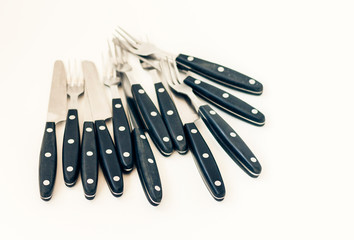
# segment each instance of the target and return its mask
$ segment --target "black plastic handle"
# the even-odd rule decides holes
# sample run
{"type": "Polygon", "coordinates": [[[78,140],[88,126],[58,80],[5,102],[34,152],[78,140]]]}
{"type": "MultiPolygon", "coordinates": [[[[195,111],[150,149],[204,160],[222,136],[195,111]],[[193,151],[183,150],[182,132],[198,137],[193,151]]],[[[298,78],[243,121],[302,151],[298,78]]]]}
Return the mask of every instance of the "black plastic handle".
{"type": "Polygon", "coordinates": [[[134,143],[135,155],[137,169],[142,186],[146,196],[149,202],[154,206],[156,206],[160,204],[162,197],[162,188],[159,174],[156,162],[152,151],[148,141],[142,129],[136,128],[133,131],[133,139],[134,143]]]}
{"type": "Polygon", "coordinates": [[[203,179],[206,186],[215,200],[220,201],[224,199],[225,195],[225,188],[223,180],[216,162],[207,144],[200,133],[198,129],[194,123],[186,123],[185,126],[186,135],[188,139],[189,145],[195,159],[195,162],[200,174],[203,179]]]}
{"type": "Polygon", "coordinates": [[[69,109],[68,112],[65,126],[63,142],[62,157],[62,167],[64,179],[66,186],[71,187],[76,183],[78,177],[79,171],[80,141],[80,136],[78,118],[78,113],[76,109],[69,109]]]}
{"type": "Polygon", "coordinates": [[[39,183],[40,195],[41,199],[47,201],[51,199],[55,181],[56,176],[57,162],[57,152],[55,124],[54,122],[47,122],[45,126],[45,130],[43,138],[40,152],[39,163],[39,183]]]}
{"type": "Polygon", "coordinates": [[[111,137],[104,120],[96,120],[95,122],[96,136],[99,153],[100,164],[107,183],[113,195],[117,197],[121,196],[123,193],[123,180],[122,171],[118,159],[114,144],[111,137]]]}
{"type": "Polygon", "coordinates": [[[210,131],[213,135],[218,141],[223,148],[236,163],[250,176],[255,178],[258,177],[261,172],[262,168],[259,162],[255,156],[252,152],[240,137],[231,127],[227,122],[223,119],[208,105],[204,105],[198,108],[203,120],[210,131]]]}
{"type": "Polygon", "coordinates": [[[184,154],[188,151],[187,143],[185,137],[183,126],[179,114],[175,105],[173,101],[162,83],[155,83],[155,89],[158,101],[161,114],[167,128],[171,137],[172,141],[174,147],[179,153],[184,154]]]}
{"type": "Polygon", "coordinates": [[[252,106],[231,94],[221,89],[190,76],[189,76],[183,81],[192,88],[194,93],[206,100],[234,115],[240,119],[248,122],[258,126],[263,126],[265,123],[265,117],[262,113],[252,106]]]}
{"type": "Polygon", "coordinates": [[[83,132],[81,150],[81,178],[85,196],[88,200],[92,200],[95,196],[97,188],[98,176],[98,154],[96,142],[95,129],[93,122],[84,122],[83,128],[83,132]]]}
{"type": "Polygon", "coordinates": [[[185,68],[216,82],[238,90],[257,95],[261,94],[263,90],[263,85],[259,82],[243,74],[229,68],[201,59],[195,57],[182,54],[179,54],[176,59],[176,61],[180,67],[185,68]]]}
{"type": "Polygon", "coordinates": [[[132,93],[142,119],[148,131],[151,138],[159,150],[163,155],[167,156],[171,155],[173,151],[173,147],[168,131],[162,118],[159,112],[154,104],[150,98],[140,84],[133,84],[132,87],[132,93]]]}
{"type": "Polygon", "coordinates": [[[119,161],[124,172],[130,172],[133,168],[134,163],[133,160],[133,152],[132,145],[131,132],[130,128],[124,108],[122,102],[120,98],[115,98],[117,99],[112,99],[112,106],[113,118],[112,116],[114,137],[116,149],[119,161]]]}

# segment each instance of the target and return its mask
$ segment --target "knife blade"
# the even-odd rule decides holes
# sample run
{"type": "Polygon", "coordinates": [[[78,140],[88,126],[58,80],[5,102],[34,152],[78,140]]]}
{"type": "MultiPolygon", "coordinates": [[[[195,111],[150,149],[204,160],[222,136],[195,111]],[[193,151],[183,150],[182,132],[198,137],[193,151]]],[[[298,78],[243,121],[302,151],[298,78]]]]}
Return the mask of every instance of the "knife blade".
{"type": "Polygon", "coordinates": [[[54,64],[53,75],[48,108],[47,121],[45,127],[45,131],[43,137],[40,153],[39,162],[39,183],[40,195],[41,199],[47,201],[51,199],[55,181],[57,164],[57,154],[56,131],[56,124],[60,122],[65,120],[66,116],[67,108],[67,99],[66,84],[67,80],[65,68],[63,62],[58,59],[54,64]]]}
{"type": "MultiPolygon", "coordinates": [[[[86,93],[88,94],[92,116],[95,123],[96,137],[101,167],[107,183],[112,193],[116,198],[123,194],[123,179],[121,167],[120,167],[117,154],[110,134],[106,125],[105,120],[112,117],[108,102],[103,88],[103,84],[100,82],[98,73],[95,64],[89,61],[83,61],[82,64],[83,72],[85,80],[86,93]]],[[[92,152],[86,152],[87,156],[92,156],[92,152]]]]}

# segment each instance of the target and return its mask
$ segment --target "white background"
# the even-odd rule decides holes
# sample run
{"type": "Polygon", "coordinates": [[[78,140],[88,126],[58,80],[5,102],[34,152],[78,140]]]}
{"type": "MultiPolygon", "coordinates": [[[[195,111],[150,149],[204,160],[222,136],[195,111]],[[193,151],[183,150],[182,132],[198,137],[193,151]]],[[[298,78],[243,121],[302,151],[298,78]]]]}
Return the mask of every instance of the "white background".
{"type": "MultiPolygon", "coordinates": [[[[0,59],[1,145],[0,239],[175,239],[354,239],[353,228],[354,203],[353,184],[353,93],[354,82],[353,65],[354,61],[353,5],[351,1],[184,1],[65,1],[18,1],[0,0],[0,59]],[[248,178],[220,149],[211,135],[205,132],[205,136],[214,153],[225,182],[227,193],[224,201],[218,203],[209,195],[195,167],[191,154],[182,157],[176,153],[171,158],[164,158],[155,151],[163,185],[164,198],[160,206],[152,207],[145,198],[136,171],[125,177],[125,192],[121,198],[113,198],[101,174],[96,198],[92,201],[85,200],[80,180],[73,188],[65,188],[59,160],[57,179],[52,200],[46,203],[39,198],[38,181],[38,158],[46,116],[53,62],[57,59],[87,59],[99,62],[107,39],[118,24],[139,37],[146,38],[165,50],[176,54],[182,52],[220,63],[253,77],[264,84],[264,95],[253,96],[231,90],[227,90],[265,112],[267,120],[265,127],[254,127],[217,110],[245,140],[262,163],[264,173],[257,179],[248,178]]],[[[57,129],[59,142],[62,136],[63,124],[57,129]]],[[[189,112],[179,105],[182,116],[189,112]]],[[[148,89],[152,90],[151,84],[144,82],[148,89]]]]}

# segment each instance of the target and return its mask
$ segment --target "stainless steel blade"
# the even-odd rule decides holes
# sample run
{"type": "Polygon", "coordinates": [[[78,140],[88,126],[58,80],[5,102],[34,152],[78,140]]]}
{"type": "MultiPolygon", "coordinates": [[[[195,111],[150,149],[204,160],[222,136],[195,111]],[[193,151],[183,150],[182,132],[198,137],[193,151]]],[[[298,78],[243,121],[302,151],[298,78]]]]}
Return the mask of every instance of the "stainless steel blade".
{"type": "Polygon", "coordinates": [[[89,61],[83,61],[82,64],[83,73],[85,81],[86,92],[84,93],[88,95],[88,97],[91,109],[93,120],[105,120],[112,117],[111,108],[110,110],[110,105],[107,100],[106,94],[103,87],[103,83],[100,82],[98,73],[96,67],[94,63],[89,61]]]}
{"type": "Polygon", "coordinates": [[[67,112],[67,90],[66,86],[67,82],[67,78],[65,68],[63,62],[59,60],[57,60],[54,65],[52,81],[50,96],[48,109],[47,120],[49,122],[53,122],[57,123],[65,120],[67,112]]]}

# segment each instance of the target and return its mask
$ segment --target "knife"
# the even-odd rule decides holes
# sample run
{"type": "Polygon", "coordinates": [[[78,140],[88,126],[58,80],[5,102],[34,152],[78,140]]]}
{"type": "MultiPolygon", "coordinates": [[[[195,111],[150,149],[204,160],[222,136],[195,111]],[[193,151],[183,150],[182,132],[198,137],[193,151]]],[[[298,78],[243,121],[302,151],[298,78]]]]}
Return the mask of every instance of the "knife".
{"type": "Polygon", "coordinates": [[[91,112],[89,99],[87,93],[86,93],[84,97],[85,102],[84,107],[84,116],[85,120],[83,124],[83,131],[81,149],[81,178],[85,196],[87,200],[92,200],[95,196],[97,188],[98,176],[98,151],[96,141],[95,127],[91,112]]]}
{"type": "Polygon", "coordinates": [[[145,194],[149,202],[154,206],[159,205],[162,199],[162,189],[161,182],[157,165],[154,156],[147,138],[145,134],[145,128],[139,116],[137,108],[133,99],[131,98],[127,98],[129,113],[133,130],[132,135],[134,146],[136,165],[140,181],[145,194]]]}
{"type": "MultiPolygon", "coordinates": [[[[123,179],[121,167],[120,167],[117,154],[110,134],[106,125],[105,120],[112,117],[108,102],[105,96],[103,85],[100,81],[96,67],[94,63],[89,61],[83,61],[82,65],[85,82],[86,91],[85,92],[88,96],[93,119],[95,124],[94,125],[96,132],[96,138],[100,163],[104,176],[112,194],[117,197],[121,196],[123,193],[123,179]]],[[[92,153],[88,152],[87,151],[86,156],[92,156],[92,153]]]]}
{"type": "Polygon", "coordinates": [[[213,63],[202,59],[187,55],[183,54],[179,54],[175,59],[179,67],[189,70],[207,78],[218,83],[226,86],[232,88],[248,93],[258,95],[262,94],[263,90],[263,85],[258,81],[252,78],[234,70],[226,67],[219,64],[213,63]]]}
{"type": "Polygon", "coordinates": [[[64,65],[62,61],[57,60],[54,65],[52,81],[48,110],[47,119],[40,152],[39,163],[39,183],[40,195],[41,199],[47,201],[51,199],[55,181],[57,164],[57,154],[56,131],[56,124],[66,119],[67,105],[67,99],[66,84],[67,80],[66,73],[64,65]]]}

